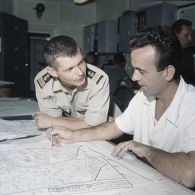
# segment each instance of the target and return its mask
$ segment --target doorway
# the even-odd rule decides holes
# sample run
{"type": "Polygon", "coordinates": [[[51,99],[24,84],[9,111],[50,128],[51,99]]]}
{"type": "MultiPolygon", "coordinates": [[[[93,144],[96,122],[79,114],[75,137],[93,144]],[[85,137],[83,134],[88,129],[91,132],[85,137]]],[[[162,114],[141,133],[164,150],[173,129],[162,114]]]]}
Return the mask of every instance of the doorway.
{"type": "Polygon", "coordinates": [[[37,33],[29,33],[29,59],[30,69],[29,67],[30,73],[30,97],[35,98],[35,92],[34,79],[38,72],[43,69],[46,65],[44,61],[43,54],[44,48],[46,44],[50,37],[50,35],[49,34],[37,33]]]}

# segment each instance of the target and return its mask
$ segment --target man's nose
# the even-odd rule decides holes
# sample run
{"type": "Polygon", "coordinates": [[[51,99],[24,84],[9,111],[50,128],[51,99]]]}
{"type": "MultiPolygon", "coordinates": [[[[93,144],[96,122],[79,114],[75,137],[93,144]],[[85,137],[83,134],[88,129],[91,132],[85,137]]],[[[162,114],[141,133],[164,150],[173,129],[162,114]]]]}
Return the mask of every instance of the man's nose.
{"type": "Polygon", "coordinates": [[[134,70],[132,77],[133,82],[134,81],[138,81],[139,79],[139,74],[135,71],[134,70]]]}
{"type": "Polygon", "coordinates": [[[84,74],[83,73],[82,69],[77,66],[75,68],[77,73],[80,75],[84,74]]]}

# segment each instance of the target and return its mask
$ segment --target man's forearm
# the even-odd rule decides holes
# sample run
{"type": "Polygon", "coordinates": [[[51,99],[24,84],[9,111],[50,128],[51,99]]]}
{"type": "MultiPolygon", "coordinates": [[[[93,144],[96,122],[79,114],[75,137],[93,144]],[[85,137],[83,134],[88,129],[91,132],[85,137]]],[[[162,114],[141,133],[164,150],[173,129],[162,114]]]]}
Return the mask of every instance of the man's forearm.
{"type": "Polygon", "coordinates": [[[74,130],[79,129],[85,128],[90,126],[85,122],[83,118],[77,119],[79,118],[75,119],[77,118],[60,117],[62,118],[54,118],[52,121],[52,126],[56,126],[63,127],[74,130]]]}
{"type": "Polygon", "coordinates": [[[117,127],[114,121],[110,121],[112,122],[106,122],[97,126],[76,130],[73,135],[73,136],[75,139],[75,141],[93,141],[108,140],[116,138],[123,134],[117,127]]]}
{"type": "Polygon", "coordinates": [[[145,155],[146,160],[156,169],[161,173],[166,176],[177,182],[182,184],[188,187],[193,187],[195,184],[194,168],[193,161],[192,157],[188,154],[184,153],[170,153],[154,148],[146,146],[145,155]]]}

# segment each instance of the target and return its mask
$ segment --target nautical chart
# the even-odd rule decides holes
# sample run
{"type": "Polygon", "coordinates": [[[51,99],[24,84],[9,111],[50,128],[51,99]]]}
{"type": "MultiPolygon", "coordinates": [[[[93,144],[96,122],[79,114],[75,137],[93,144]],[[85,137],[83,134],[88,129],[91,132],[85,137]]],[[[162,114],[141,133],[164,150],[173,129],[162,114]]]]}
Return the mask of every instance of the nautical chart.
{"type": "MultiPolygon", "coordinates": [[[[144,186],[145,191],[148,185],[155,184],[154,182],[160,182],[162,178],[155,174],[148,172],[143,169],[136,168],[133,164],[131,165],[125,161],[114,158],[105,150],[92,143],[74,144],[57,147],[51,147],[47,140],[43,142],[38,142],[33,144],[15,145],[8,145],[10,146],[0,148],[0,195],[17,195],[52,195],[95,194],[124,194],[142,186],[144,186]]],[[[186,193],[176,186],[176,189],[183,194],[186,193]]],[[[132,163],[134,158],[132,157],[132,163]]]]}

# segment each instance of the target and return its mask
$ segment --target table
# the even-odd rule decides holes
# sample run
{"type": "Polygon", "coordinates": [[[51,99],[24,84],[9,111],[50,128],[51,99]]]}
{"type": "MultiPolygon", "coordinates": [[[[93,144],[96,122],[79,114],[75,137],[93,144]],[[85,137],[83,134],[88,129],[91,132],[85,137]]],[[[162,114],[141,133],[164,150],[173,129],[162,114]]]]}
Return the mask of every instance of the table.
{"type": "MultiPolygon", "coordinates": [[[[194,192],[183,186],[172,181],[138,159],[130,153],[126,153],[123,159],[115,159],[111,155],[114,145],[106,141],[90,142],[86,142],[67,145],[62,145],[59,147],[52,147],[50,142],[43,131],[40,136],[38,136],[22,139],[18,139],[0,142],[0,195],[10,194],[11,195],[74,195],[78,194],[87,195],[160,195],[192,195],[194,192]]],[[[23,118],[25,114],[32,114],[38,111],[38,107],[37,102],[26,99],[12,99],[8,101],[6,99],[0,101],[0,117],[19,117],[23,118]]]]}
{"type": "Polygon", "coordinates": [[[52,147],[50,142],[45,135],[44,131],[40,136],[24,139],[12,140],[1,142],[0,153],[0,195],[6,194],[13,195],[71,195],[75,194],[90,195],[154,195],[169,195],[167,194],[187,195],[194,194],[194,192],[170,180],[156,171],[156,170],[139,160],[131,154],[127,153],[122,160],[111,157],[111,152],[114,146],[110,143],[105,141],[100,141],[86,142],[66,145],[62,145],[59,147],[52,147]]]}
{"type": "Polygon", "coordinates": [[[7,96],[9,97],[12,96],[14,88],[14,82],[0,80],[0,96],[4,96],[2,97],[7,96]]]}
{"type": "Polygon", "coordinates": [[[37,102],[31,99],[23,98],[16,98],[0,97],[0,117],[15,116],[33,115],[37,112],[39,111],[38,104],[37,102]]]}

